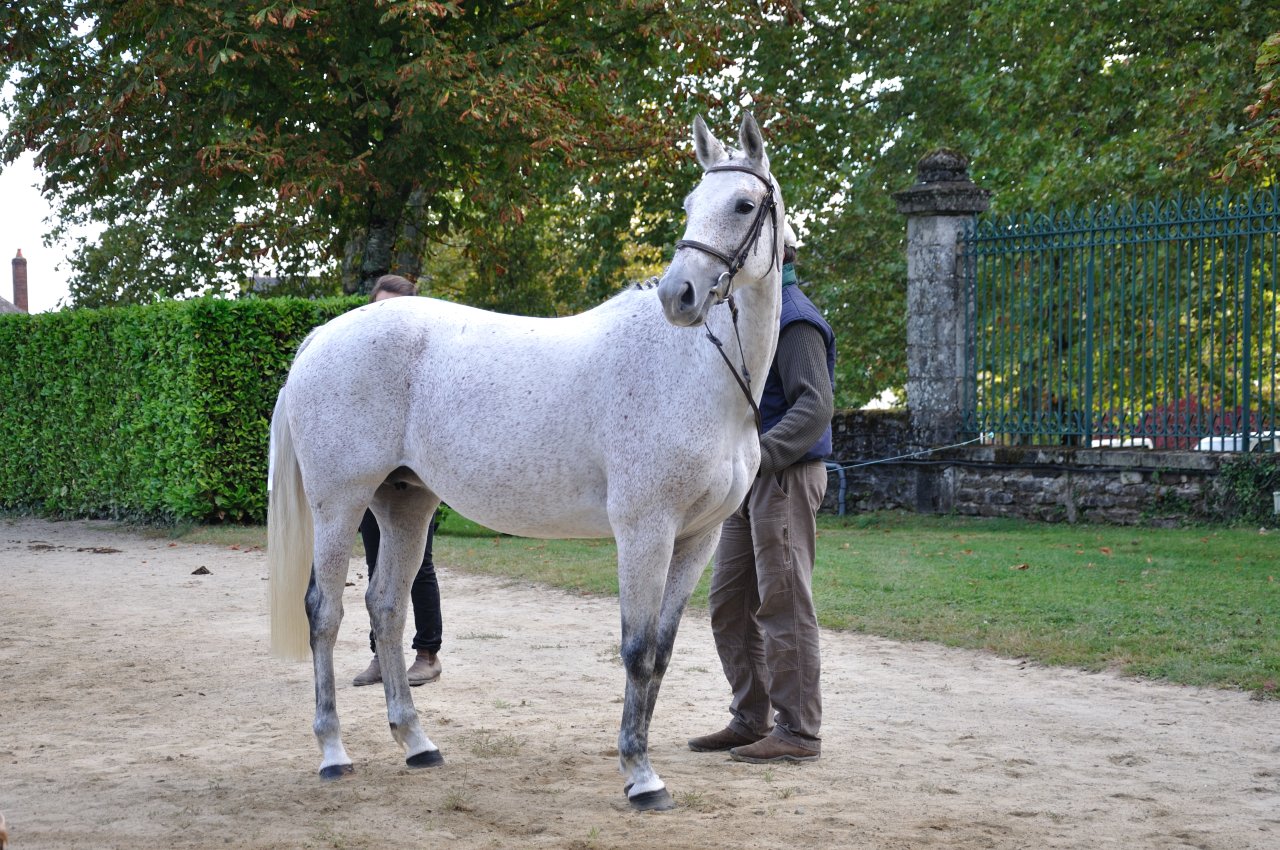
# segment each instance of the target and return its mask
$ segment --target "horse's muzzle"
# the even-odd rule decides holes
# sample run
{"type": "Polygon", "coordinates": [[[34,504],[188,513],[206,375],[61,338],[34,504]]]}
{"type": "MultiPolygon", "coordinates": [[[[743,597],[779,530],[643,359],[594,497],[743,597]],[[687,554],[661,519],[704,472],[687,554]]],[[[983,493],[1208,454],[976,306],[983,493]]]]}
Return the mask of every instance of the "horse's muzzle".
{"type": "Polygon", "coordinates": [[[705,292],[700,292],[699,288],[693,281],[678,275],[667,275],[658,285],[658,295],[667,319],[671,324],[682,327],[698,326],[704,323],[707,311],[713,299],[714,289],[709,287],[705,292]]]}

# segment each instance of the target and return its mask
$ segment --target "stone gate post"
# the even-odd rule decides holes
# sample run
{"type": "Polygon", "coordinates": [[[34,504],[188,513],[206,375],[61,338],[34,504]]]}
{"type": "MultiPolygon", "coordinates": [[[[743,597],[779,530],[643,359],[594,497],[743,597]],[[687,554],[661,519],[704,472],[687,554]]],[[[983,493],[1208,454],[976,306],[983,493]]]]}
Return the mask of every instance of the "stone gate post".
{"type": "Polygon", "coordinates": [[[915,439],[926,446],[954,443],[962,427],[965,368],[965,329],[966,291],[958,244],[973,216],[989,207],[990,192],[975,185],[968,176],[968,158],[954,150],[939,149],[925,155],[917,165],[917,183],[893,195],[899,212],[907,216],[907,401],[915,439]]]}

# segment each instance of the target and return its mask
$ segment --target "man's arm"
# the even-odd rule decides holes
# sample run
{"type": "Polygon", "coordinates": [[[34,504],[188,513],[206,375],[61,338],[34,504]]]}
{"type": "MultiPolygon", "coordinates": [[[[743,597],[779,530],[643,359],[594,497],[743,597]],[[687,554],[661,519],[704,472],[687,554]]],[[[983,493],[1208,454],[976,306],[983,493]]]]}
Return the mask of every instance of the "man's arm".
{"type": "Polygon", "coordinates": [[[777,367],[789,408],[783,418],[761,438],[761,455],[760,476],[776,473],[798,461],[820,438],[830,423],[834,410],[833,390],[827,369],[825,339],[819,328],[805,321],[789,323],[779,338],[776,359],[777,367]]]}

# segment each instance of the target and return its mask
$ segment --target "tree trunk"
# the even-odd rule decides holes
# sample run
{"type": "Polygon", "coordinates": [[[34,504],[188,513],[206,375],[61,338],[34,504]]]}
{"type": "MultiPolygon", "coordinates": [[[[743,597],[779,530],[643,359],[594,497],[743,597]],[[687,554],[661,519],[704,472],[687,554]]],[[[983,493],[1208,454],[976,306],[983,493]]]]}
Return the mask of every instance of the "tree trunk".
{"type": "Polygon", "coordinates": [[[397,228],[397,221],[389,216],[375,214],[371,217],[366,233],[363,254],[359,268],[360,278],[358,292],[366,295],[370,293],[378,278],[389,273],[397,228]]]}
{"type": "Polygon", "coordinates": [[[360,281],[358,269],[364,237],[363,231],[357,231],[348,237],[344,248],[341,266],[341,277],[343,292],[348,295],[355,294],[359,289],[360,281]]]}
{"type": "Polygon", "coordinates": [[[424,215],[425,195],[424,190],[420,187],[414,189],[409,196],[402,214],[392,272],[417,282],[421,272],[421,262],[424,238],[424,215]]]}
{"type": "Polygon", "coordinates": [[[412,279],[416,278],[419,264],[415,259],[410,268],[401,268],[402,257],[393,257],[397,246],[397,236],[407,233],[412,239],[417,235],[416,217],[413,210],[405,208],[419,195],[406,186],[390,197],[376,198],[370,204],[367,223],[361,231],[352,235],[347,242],[342,263],[343,290],[347,293],[369,294],[379,277],[394,271],[412,279]],[[401,227],[402,221],[406,224],[404,232],[401,227]]]}

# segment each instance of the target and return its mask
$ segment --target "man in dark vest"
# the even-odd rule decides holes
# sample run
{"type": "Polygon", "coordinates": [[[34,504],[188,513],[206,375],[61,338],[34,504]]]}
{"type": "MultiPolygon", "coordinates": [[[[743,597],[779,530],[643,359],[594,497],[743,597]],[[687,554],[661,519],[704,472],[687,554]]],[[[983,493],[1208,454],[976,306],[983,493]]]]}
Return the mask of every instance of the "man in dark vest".
{"type": "Polygon", "coordinates": [[[796,285],[794,232],[787,225],[782,284],[781,328],[776,354],[767,377],[760,406],[762,415],[761,462],[758,476],[740,508],[724,522],[714,565],[709,597],[712,630],[722,666],[732,691],[730,724],[721,731],[688,740],[690,749],[700,752],[727,751],[734,760],[757,763],[813,761],[819,759],[821,713],[819,635],[811,588],[815,556],[816,516],[826,491],[827,474],[823,460],[831,453],[835,348],[834,334],[820,312],[796,285]]]}

